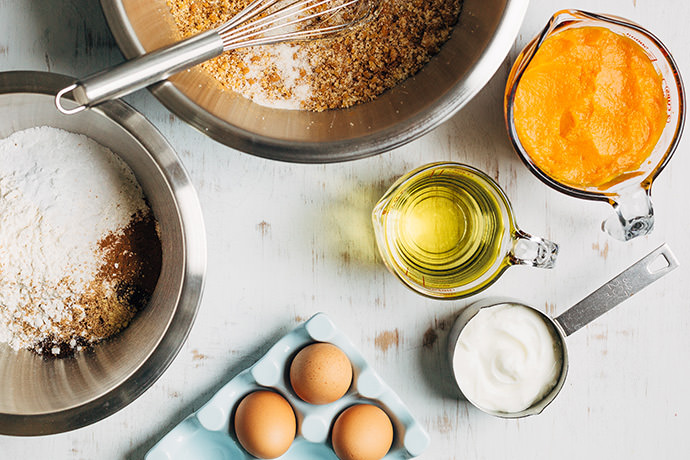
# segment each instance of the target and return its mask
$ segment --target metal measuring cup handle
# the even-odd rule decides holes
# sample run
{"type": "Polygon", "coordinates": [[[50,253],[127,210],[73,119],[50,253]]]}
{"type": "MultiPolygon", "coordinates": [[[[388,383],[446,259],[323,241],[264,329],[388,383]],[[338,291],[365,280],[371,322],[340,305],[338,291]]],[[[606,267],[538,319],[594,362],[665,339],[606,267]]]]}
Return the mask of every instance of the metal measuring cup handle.
{"type": "Polygon", "coordinates": [[[655,281],[664,276],[679,266],[678,261],[668,246],[666,243],[634,264],[614,278],[554,319],[562,329],[567,337],[599,317],[655,281]],[[664,265],[655,268],[654,264],[663,258],[664,265]]]}

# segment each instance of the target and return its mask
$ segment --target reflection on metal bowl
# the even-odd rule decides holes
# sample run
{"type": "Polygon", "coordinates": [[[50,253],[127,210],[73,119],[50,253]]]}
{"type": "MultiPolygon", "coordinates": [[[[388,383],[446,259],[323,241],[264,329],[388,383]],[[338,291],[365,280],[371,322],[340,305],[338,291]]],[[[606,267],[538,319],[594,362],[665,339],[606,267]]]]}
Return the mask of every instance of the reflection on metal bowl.
{"type": "MultiPolygon", "coordinates": [[[[230,91],[222,91],[212,78],[197,68],[177,75],[151,88],[152,92],[167,108],[200,131],[229,146],[255,155],[285,161],[323,163],[362,158],[398,147],[430,131],[458,111],[488,82],[505,58],[517,35],[527,8],[528,0],[465,0],[460,18],[451,38],[437,55],[417,74],[370,102],[349,108],[322,112],[290,111],[263,107],[230,91]]],[[[132,58],[175,41],[175,26],[165,0],[100,0],[107,19],[120,48],[127,58],[132,58]]]]}
{"type": "Polygon", "coordinates": [[[47,360],[27,350],[15,351],[0,343],[0,433],[14,435],[39,435],[63,432],[84,426],[109,416],[134,400],[156,381],[176,356],[188,334],[196,314],[202,292],[206,261],[205,233],[200,206],[195,192],[175,153],[165,139],[144,117],[122,102],[110,102],[73,116],[62,115],[54,107],[54,95],[73,80],[69,77],[41,72],[0,72],[0,139],[16,131],[37,126],[50,126],[85,135],[116,152],[133,170],[159,223],[163,255],[161,274],[151,301],[122,332],[90,349],[76,354],[74,358],[47,360]]]}

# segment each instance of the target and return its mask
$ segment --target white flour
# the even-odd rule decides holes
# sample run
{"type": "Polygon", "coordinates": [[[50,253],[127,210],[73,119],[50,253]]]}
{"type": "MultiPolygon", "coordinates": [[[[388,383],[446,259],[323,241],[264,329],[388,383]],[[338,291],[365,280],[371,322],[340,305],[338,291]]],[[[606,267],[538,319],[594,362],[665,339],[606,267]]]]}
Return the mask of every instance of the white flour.
{"type": "Polygon", "coordinates": [[[102,261],[97,252],[97,244],[102,237],[125,227],[135,214],[147,208],[142,192],[131,170],[112,152],[87,137],[50,127],[40,127],[17,132],[0,141],[0,340],[16,349],[30,346],[49,336],[59,322],[83,315],[83,308],[72,305],[93,279],[102,261]]]}

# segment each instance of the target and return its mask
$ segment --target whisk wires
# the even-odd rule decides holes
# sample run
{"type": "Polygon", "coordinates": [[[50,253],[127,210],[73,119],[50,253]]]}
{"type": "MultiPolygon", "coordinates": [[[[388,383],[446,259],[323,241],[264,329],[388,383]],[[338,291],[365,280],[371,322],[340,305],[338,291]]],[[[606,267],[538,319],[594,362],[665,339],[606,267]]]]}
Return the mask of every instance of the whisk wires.
{"type": "Polygon", "coordinates": [[[320,38],[339,33],[368,18],[374,14],[377,1],[373,0],[256,0],[219,28],[218,32],[222,39],[225,51],[244,47],[271,44],[280,42],[306,40],[320,38]]]}

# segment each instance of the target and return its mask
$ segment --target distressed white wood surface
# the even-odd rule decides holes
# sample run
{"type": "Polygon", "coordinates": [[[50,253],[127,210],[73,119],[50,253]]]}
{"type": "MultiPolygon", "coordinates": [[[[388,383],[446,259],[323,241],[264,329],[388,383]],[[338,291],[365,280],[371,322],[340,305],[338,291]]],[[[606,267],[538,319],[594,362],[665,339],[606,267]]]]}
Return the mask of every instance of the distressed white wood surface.
{"type": "MultiPolygon", "coordinates": [[[[690,140],[686,134],[673,161],[654,186],[657,226],[652,236],[624,244],[611,240],[599,230],[600,221],[611,211],[603,205],[569,198],[545,187],[525,169],[511,149],[503,127],[502,94],[509,66],[520,48],[540,30],[555,10],[570,7],[617,14],[645,25],[668,45],[683,71],[690,76],[690,4],[681,0],[571,0],[533,0],[521,33],[508,61],[480,94],[456,116],[429,135],[395,151],[362,161],[332,165],[291,165],[254,158],[215,143],[172,116],[146,91],[127,98],[163,132],[181,156],[199,193],[205,215],[209,245],[208,279],[201,310],[191,335],[176,360],[152,388],[126,408],[99,423],[70,433],[36,438],[0,437],[0,459],[68,458],[83,459],[140,458],[167,431],[207,400],[222,384],[254,361],[280,336],[317,311],[326,311],[406,402],[431,434],[432,445],[422,459],[690,459],[689,322],[687,279],[690,274],[689,213],[690,140]],[[520,224],[525,230],[562,243],[557,268],[549,272],[519,267],[510,269],[499,282],[478,297],[509,294],[556,315],[666,240],[680,259],[682,267],[569,339],[571,365],[569,378],[559,398],[540,416],[512,422],[486,416],[457,399],[450,384],[444,349],[450,323],[468,301],[442,302],[425,299],[407,290],[385,270],[375,248],[369,216],[373,204],[396,177],[417,166],[440,159],[465,162],[485,170],[500,182],[511,198],[520,224]]],[[[33,69],[83,75],[121,60],[96,1],[90,0],[0,0],[0,70],[33,69]]]]}

